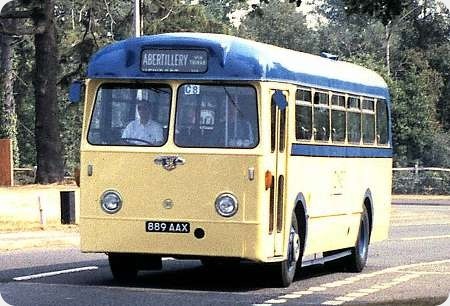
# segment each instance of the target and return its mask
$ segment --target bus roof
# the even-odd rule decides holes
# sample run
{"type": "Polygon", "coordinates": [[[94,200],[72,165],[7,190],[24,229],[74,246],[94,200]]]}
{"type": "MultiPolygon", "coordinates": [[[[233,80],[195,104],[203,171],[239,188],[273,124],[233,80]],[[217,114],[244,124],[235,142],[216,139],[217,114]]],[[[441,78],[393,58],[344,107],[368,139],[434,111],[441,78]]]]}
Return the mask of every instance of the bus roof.
{"type": "Polygon", "coordinates": [[[156,79],[210,80],[255,81],[273,81],[290,83],[339,91],[351,92],[357,94],[389,98],[388,88],[384,80],[376,73],[363,67],[346,62],[329,59],[318,56],[277,47],[240,38],[226,35],[203,33],[169,33],[129,39],[115,43],[104,48],[95,54],[90,61],[88,71],[88,78],[99,79],[156,79]],[[207,69],[203,72],[160,72],[156,71],[148,72],[141,70],[141,55],[143,49],[198,50],[206,50],[208,55],[207,69]]]}

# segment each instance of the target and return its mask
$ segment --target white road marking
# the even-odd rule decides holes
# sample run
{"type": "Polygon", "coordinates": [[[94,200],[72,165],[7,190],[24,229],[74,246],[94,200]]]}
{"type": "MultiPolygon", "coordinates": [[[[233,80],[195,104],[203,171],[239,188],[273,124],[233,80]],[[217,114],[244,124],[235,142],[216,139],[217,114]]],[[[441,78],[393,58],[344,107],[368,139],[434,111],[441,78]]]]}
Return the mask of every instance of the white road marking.
{"type": "Polygon", "coordinates": [[[345,301],[341,301],[331,300],[330,301],[326,301],[321,304],[324,305],[340,305],[344,303],[345,303],[345,301]]]}
{"type": "Polygon", "coordinates": [[[369,295],[369,293],[363,292],[351,292],[353,293],[349,293],[345,296],[352,297],[362,297],[368,295],[369,295]]]}
{"type": "Polygon", "coordinates": [[[371,288],[367,289],[362,289],[358,290],[359,292],[372,293],[378,292],[380,289],[376,288],[371,288]]]}
{"type": "Polygon", "coordinates": [[[12,305],[7,303],[3,298],[0,293],[0,305],[3,306],[12,306],[12,305]]]}
{"type": "Polygon", "coordinates": [[[86,267],[76,268],[49,272],[36,274],[32,275],[17,277],[13,278],[13,280],[17,281],[21,281],[34,279],[47,277],[54,276],[62,274],[65,274],[79,272],[92,270],[96,270],[99,268],[96,266],[88,266],[86,267]]]}
{"type": "Polygon", "coordinates": [[[279,298],[284,299],[294,299],[298,298],[302,296],[301,294],[285,294],[287,295],[279,296],[279,298]]]}
{"type": "Polygon", "coordinates": [[[335,300],[348,302],[349,301],[354,301],[352,300],[356,299],[356,297],[350,296],[342,296],[335,298],[335,300]]]}
{"type": "Polygon", "coordinates": [[[307,290],[310,291],[316,292],[319,291],[324,291],[328,288],[320,287],[311,287],[307,290]]]}
{"type": "Polygon", "coordinates": [[[397,240],[405,241],[422,240],[439,239],[441,239],[450,238],[450,235],[437,235],[435,236],[427,236],[415,237],[411,237],[401,238],[397,240]]]}
{"type": "MultiPolygon", "coordinates": [[[[386,289],[411,280],[429,272],[411,271],[412,268],[420,267],[428,265],[450,264],[450,259],[437,261],[427,262],[397,266],[388,268],[370,273],[353,276],[341,280],[323,284],[316,287],[311,287],[307,290],[294,292],[280,296],[278,298],[266,301],[261,305],[274,304],[282,304],[288,301],[284,298],[295,299],[294,295],[298,295],[299,298],[304,295],[316,294],[320,294],[330,288],[338,287],[355,283],[362,280],[389,273],[401,273],[406,274],[398,277],[386,283],[373,285],[369,288],[360,289],[355,292],[351,292],[343,296],[336,297],[332,300],[325,301],[321,305],[340,305],[345,303],[348,301],[352,301],[359,297],[363,297],[381,290],[386,289]],[[407,272],[403,270],[408,269],[407,272]]],[[[446,272],[440,272],[446,274],[446,272]]]]}
{"type": "Polygon", "coordinates": [[[287,300],[285,299],[274,299],[266,301],[263,303],[274,304],[282,304],[287,302],[287,300]]]}
{"type": "Polygon", "coordinates": [[[295,294],[304,295],[308,295],[314,293],[311,291],[297,291],[293,293],[295,294]]]}

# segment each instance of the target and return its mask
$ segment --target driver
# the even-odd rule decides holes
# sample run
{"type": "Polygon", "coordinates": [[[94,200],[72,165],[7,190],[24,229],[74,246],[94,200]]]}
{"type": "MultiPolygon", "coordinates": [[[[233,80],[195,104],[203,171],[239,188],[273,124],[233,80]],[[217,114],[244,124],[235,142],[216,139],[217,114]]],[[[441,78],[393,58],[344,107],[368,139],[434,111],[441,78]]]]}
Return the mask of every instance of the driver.
{"type": "Polygon", "coordinates": [[[151,120],[151,112],[149,103],[143,100],[139,101],[137,106],[138,112],[138,118],[130,122],[124,130],[122,134],[122,139],[128,139],[137,142],[140,140],[143,142],[153,144],[161,144],[163,141],[163,129],[161,125],[157,122],[151,120]]]}

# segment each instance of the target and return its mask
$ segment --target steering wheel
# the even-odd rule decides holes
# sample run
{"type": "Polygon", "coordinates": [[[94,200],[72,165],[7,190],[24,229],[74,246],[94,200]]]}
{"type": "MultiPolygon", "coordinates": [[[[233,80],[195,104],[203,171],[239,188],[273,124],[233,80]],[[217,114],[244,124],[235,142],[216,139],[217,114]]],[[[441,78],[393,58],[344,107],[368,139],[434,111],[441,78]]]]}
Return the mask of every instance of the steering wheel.
{"type": "Polygon", "coordinates": [[[154,144],[146,140],[135,138],[121,138],[121,142],[122,141],[129,144],[130,143],[135,142],[133,141],[137,141],[145,144],[151,145],[155,145],[154,144]]]}

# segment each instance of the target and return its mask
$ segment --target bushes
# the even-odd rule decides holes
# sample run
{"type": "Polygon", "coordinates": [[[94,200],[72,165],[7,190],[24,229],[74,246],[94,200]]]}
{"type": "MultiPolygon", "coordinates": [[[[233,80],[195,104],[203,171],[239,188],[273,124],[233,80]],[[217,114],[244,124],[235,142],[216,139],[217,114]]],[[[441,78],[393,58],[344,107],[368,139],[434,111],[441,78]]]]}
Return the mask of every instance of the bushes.
{"type": "Polygon", "coordinates": [[[412,194],[435,195],[450,195],[450,168],[449,171],[435,170],[422,170],[418,171],[414,170],[409,170],[393,171],[393,183],[392,194],[412,194]]]}

